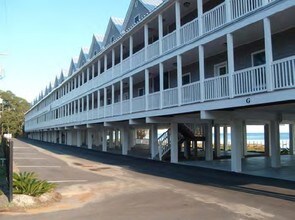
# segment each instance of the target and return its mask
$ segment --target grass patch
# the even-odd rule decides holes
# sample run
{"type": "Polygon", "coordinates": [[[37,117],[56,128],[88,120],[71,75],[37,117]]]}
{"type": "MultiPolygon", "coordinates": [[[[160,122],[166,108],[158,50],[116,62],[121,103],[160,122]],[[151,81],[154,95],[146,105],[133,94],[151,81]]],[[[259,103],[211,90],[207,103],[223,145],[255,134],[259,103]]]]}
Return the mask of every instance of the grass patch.
{"type": "Polygon", "coordinates": [[[34,172],[24,172],[22,173],[14,173],[13,176],[13,193],[16,194],[23,194],[36,197],[41,195],[45,193],[53,191],[56,187],[56,184],[50,183],[44,180],[39,180],[34,172]]]}

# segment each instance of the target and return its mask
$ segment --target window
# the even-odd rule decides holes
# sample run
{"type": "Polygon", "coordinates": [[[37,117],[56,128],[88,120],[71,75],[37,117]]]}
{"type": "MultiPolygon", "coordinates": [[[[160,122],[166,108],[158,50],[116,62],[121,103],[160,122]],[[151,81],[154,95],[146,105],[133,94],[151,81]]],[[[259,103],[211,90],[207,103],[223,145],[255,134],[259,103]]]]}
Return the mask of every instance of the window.
{"type": "Polygon", "coordinates": [[[255,66],[264,65],[266,61],[265,60],[265,51],[263,50],[259,50],[261,51],[257,51],[251,54],[252,61],[252,65],[253,67],[255,66]]]}
{"type": "Polygon", "coordinates": [[[228,73],[227,70],[227,62],[224,62],[214,65],[214,75],[216,76],[220,76],[224,75],[228,73]]]}
{"type": "Polygon", "coordinates": [[[115,40],[115,36],[112,36],[111,38],[111,42],[112,44],[115,40]]]}
{"type": "Polygon", "coordinates": [[[144,94],[144,88],[139,88],[138,91],[138,96],[143,96],[144,94]]]}
{"type": "Polygon", "coordinates": [[[129,99],[129,95],[128,92],[124,92],[126,93],[123,93],[123,100],[128,100],[129,99]]]}
{"type": "Polygon", "coordinates": [[[189,72],[190,73],[186,73],[182,75],[182,85],[186,85],[191,83],[191,73],[189,72]]]}
{"type": "Polygon", "coordinates": [[[140,18],[140,16],[138,15],[134,17],[134,22],[135,24],[139,22],[140,18]]]}

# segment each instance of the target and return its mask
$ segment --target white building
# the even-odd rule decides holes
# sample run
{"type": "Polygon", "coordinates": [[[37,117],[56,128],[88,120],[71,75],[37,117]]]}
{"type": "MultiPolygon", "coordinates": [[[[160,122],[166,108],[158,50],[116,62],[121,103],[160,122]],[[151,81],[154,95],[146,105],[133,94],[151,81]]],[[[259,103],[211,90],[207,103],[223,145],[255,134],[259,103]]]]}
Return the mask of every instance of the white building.
{"type": "Polygon", "coordinates": [[[280,167],[279,123],[289,123],[292,129],[295,117],[295,0],[132,0],[125,19],[111,17],[104,37],[94,35],[89,50],[82,48],[78,60],[72,59],[70,66],[68,76],[52,89],[27,112],[25,119],[25,131],[34,139],[105,151],[118,151],[125,156],[138,148],[149,152],[149,157],[153,159],[162,159],[168,155],[173,163],[177,163],[181,155],[186,157],[193,151],[197,154],[197,141],[203,142],[204,158],[209,161],[220,156],[220,127],[231,127],[231,170],[239,173],[242,168],[242,158],[245,154],[245,127],[248,123],[265,125],[266,155],[271,157],[271,167],[280,167]],[[137,128],[149,130],[149,146],[135,138],[137,128]],[[212,143],[212,130],[214,126],[215,136],[214,147],[212,143]],[[167,129],[158,139],[159,129],[167,129]]]}

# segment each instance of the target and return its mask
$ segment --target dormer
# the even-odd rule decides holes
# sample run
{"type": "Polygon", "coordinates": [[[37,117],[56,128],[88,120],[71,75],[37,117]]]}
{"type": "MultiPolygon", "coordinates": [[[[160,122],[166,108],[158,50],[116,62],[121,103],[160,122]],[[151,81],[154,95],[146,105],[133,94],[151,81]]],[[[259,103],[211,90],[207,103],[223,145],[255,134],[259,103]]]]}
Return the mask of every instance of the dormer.
{"type": "Polygon", "coordinates": [[[81,68],[87,61],[88,59],[89,49],[85,47],[81,49],[78,61],[77,68],[81,68]]]}
{"type": "Polygon", "coordinates": [[[103,45],[106,46],[112,43],[121,35],[122,27],[124,20],[119,18],[111,17],[109,21],[109,23],[106,32],[105,37],[104,35],[103,45]]]}
{"type": "Polygon", "coordinates": [[[101,51],[104,36],[102,35],[93,35],[91,45],[89,51],[89,59],[90,59],[100,52],[100,49],[101,51]]]}
{"type": "Polygon", "coordinates": [[[159,5],[164,1],[162,0],[132,0],[130,3],[125,19],[123,25],[123,30],[125,31],[139,22],[148,14],[152,11],[159,5]]]}

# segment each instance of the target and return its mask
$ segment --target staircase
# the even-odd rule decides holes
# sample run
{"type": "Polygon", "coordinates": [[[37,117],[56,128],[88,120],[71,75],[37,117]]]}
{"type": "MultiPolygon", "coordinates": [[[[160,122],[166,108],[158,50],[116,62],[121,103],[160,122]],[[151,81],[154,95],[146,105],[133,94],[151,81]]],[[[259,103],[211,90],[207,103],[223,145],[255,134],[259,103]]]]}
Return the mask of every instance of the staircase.
{"type": "MultiPolygon", "coordinates": [[[[182,147],[181,146],[184,141],[205,141],[205,137],[201,131],[197,132],[196,128],[200,129],[198,128],[200,127],[195,127],[194,125],[180,124],[182,123],[178,124],[178,147],[182,147]]],[[[158,138],[158,149],[159,153],[155,156],[161,161],[169,157],[169,153],[171,149],[170,132],[170,128],[158,138]]]]}

